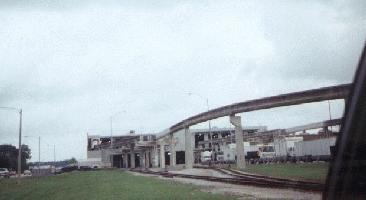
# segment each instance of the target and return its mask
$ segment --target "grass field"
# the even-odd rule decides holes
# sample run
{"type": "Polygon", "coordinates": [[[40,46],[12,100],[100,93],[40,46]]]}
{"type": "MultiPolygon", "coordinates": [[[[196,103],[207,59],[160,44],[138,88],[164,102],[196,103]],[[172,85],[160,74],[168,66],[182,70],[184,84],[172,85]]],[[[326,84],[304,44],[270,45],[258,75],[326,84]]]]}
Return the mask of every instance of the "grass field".
{"type": "Polygon", "coordinates": [[[286,164],[273,164],[247,165],[247,167],[244,171],[246,172],[266,175],[269,176],[288,178],[303,180],[311,180],[319,182],[325,182],[328,170],[328,163],[314,163],[292,164],[288,163],[286,164]]]}
{"type": "Polygon", "coordinates": [[[182,184],[171,181],[161,180],[151,177],[137,176],[117,170],[111,170],[107,171],[72,172],[49,177],[29,178],[22,179],[21,185],[17,185],[15,179],[0,179],[0,200],[23,199],[35,199],[33,200],[50,199],[54,200],[63,199],[88,199],[86,200],[96,199],[182,199],[235,199],[230,196],[223,196],[202,192],[196,187],[192,185],[182,184]]]}

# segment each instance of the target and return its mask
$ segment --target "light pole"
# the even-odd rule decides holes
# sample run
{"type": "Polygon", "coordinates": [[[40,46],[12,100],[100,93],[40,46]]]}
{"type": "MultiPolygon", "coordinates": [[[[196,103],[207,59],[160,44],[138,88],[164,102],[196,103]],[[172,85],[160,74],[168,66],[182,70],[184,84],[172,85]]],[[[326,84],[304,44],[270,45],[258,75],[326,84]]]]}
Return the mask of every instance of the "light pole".
{"type": "Polygon", "coordinates": [[[38,151],[39,149],[38,156],[38,172],[40,176],[40,165],[41,151],[40,144],[41,138],[39,135],[38,137],[34,136],[25,136],[23,137],[30,138],[38,138],[38,151]]]}
{"type": "Polygon", "coordinates": [[[18,181],[16,182],[20,183],[21,169],[21,152],[22,154],[21,146],[22,124],[22,109],[15,108],[11,107],[0,107],[0,109],[4,109],[13,110],[17,111],[19,114],[19,138],[18,155],[18,181]]]}
{"type": "Polygon", "coordinates": [[[56,168],[56,153],[55,144],[53,145],[54,159],[54,164],[56,168]]]}
{"type": "Polygon", "coordinates": [[[48,144],[47,143],[47,147],[50,148],[48,149],[53,148],[53,166],[56,171],[56,153],[55,144],[52,145],[48,144]]]}
{"type": "Polygon", "coordinates": [[[114,117],[119,114],[124,113],[126,113],[126,111],[124,110],[117,112],[111,115],[110,118],[110,128],[111,142],[111,147],[112,149],[113,141],[112,137],[113,135],[113,117],[114,117]]]}
{"type": "MultiPolygon", "coordinates": [[[[200,95],[195,93],[189,92],[190,93],[186,93],[190,96],[194,95],[204,100],[205,100],[207,108],[207,112],[208,111],[210,110],[209,105],[209,103],[208,98],[206,98],[200,95]]],[[[210,141],[211,147],[212,152],[214,149],[212,141],[213,137],[212,139],[211,126],[211,120],[208,121],[209,135],[211,139],[211,143],[210,141]]]]}
{"type": "MultiPolygon", "coordinates": [[[[208,98],[206,98],[202,96],[195,93],[189,92],[190,93],[186,93],[190,96],[195,95],[196,96],[204,100],[205,100],[207,109],[208,112],[210,110],[209,105],[209,103],[208,98]]],[[[211,134],[211,125],[210,121],[212,120],[207,121],[209,122],[209,130],[211,134]]]]}
{"type": "MultiPolygon", "coordinates": [[[[329,116],[329,120],[332,120],[331,109],[330,101],[328,99],[328,110],[329,116]]],[[[332,126],[330,126],[331,131],[332,133],[332,126]]],[[[329,138],[329,133],[328,136],[329,138]]]]}

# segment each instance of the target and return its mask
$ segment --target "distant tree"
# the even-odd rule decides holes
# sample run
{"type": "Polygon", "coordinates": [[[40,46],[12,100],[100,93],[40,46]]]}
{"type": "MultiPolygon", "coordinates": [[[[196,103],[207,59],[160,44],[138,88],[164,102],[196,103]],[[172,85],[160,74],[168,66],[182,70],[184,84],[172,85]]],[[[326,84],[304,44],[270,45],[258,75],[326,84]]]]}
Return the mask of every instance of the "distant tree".
{"type": "MultiPolygon", "coordinates": [[[[18,159],[18,150],[15,146],[6,144],[2,145],[0,145],[0,167],[5,168],[16,170],[17,169],[18,159]]],[[[26,169],[28,168],[27,164],[27,160],[31,158],[31,152],[30,148],[26,145],[22,145],[22,170],[26,169]]]]}
{"type": "Polygon", "coordinates": [[[73,156],[69,161],[68,159],[68,163],[71,164],[76,164],[77,162],[77,161],[73,156]]]}
{"type": "MultiPolygon", "coordinates": [[[[22,162],[21,167],[23,170],[28,169],[27,160],[29,160],[31,157],[31,151],[28,145],[24,145],[23,143],[22,148],[22,162]]],[[[17,154],[18,156],[18,153],[17,154]]]]}
{"type": "Polygon", "coordinates": [[[13,168],[16,167],[17,163],[17,161],[16,159],[18,154],[17,151],[16,147],[11,145],[3,144],[5,145],[0,145],[0,167],[5,168],[15,169],[13,168]]]}

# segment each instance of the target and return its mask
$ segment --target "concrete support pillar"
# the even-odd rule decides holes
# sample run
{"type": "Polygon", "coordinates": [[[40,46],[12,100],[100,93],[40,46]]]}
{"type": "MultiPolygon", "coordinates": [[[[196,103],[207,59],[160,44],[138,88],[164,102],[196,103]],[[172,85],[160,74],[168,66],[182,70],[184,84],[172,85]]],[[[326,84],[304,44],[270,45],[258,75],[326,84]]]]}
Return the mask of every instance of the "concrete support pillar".
{"type": "Polygon", "coordinates": [[[192,136],[190,132],[189,127],[186,127],[185,130],[185,168],[189,169],[192,168],[193,168],[193,151],[192,140],[192,136]]]}
{"type": "Polygon", "coordinates": [[[135,168],[135,153],[133,149],[131,149],[131,157],[130,155],[131,161],[131,168],[135,168]]]}
{"type": "Polygon", "coordinates": [[[145,160],[144,158],[145,162],[145,168],[148,168],[149,166],[149,161],[147,160],[149,160],[148,156],[149,158],[148,151],[145,151],[144,155],[145,153],[145,160]]]}
{"type": "Polygon", "coordinates": [[[165,168],[165,145],[166,144],[162,143],[160,145],[160,166],[161,168],[165,168]]]}
{"type": "Polygon", "coordinates": [[[152,167],[152,158],[153,152],[150,150],[147,154],[148,158],[147,156],[148,160],[148,166],[149,168],[152,167]]]}
{"type": "Polygon", "coordinates": [[[175,145],[175,141],[173,132],[170,136],[170,166],[172,166],[172,167],[176,165],[176,160],[175,145]]]}
{"type": "Polygon", "coordinates": [[[157,145],[154,146],[153,157],[153,167],[158,167],[159,165],[159,157],[158,152],[157,145]]]}
{"type": "Polygon", "coordinates": [[[145,159],[146,158],[145,155],[145,151],[142,151],[140,154],[140,158],[141,168],[146,168],[146,164],[145,159]]]}
{"type": "Polygon", "coordinates": [[[123,155],[123,162],[124,168],[128,168],[128,155],[129,154],[125,153],[123,155]]]}
{"type": "Polygon", "coordinates": [[[235,133],[236,149],[237,161],[236,159],[237,164],[237,168],[241,169],[245,169],[245,160],[243,139],[243,135],[241,121],[241,117],[239,116],[231,115],[230,118],[230,123],[235,126],[235,133]]]}
{"type": "MultiPolygon", "coordinates": [[[[218,132],[218,139],[219,139],[217,143],[217,152],[218,150],[222,144],[223,143],[221,139],[222,139],[222,135],[221,132],[218,132]]],[[[221,149],[220,148],[220,150],[221,150],[221,149]]]]}

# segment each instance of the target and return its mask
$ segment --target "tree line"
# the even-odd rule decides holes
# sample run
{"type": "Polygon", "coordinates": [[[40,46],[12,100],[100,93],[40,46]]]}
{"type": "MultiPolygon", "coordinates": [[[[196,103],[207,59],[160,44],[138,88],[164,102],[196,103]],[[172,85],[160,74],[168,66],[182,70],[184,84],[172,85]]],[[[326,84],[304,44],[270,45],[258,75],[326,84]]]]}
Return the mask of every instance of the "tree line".
{"type": "MultiPolygon", "coordinates": [[[[7,168],[7,169],[16,171],[17,170],[18,162],[18,148],[12,145],[6,144],[2,144],[4,145],[0,145],[0,168],[7,168]]],[[[21,147],[21,165],[22,171],[28,169],[27,160],[31,159],[31,150],[28,145],[23,144],[21,147]]]]}

